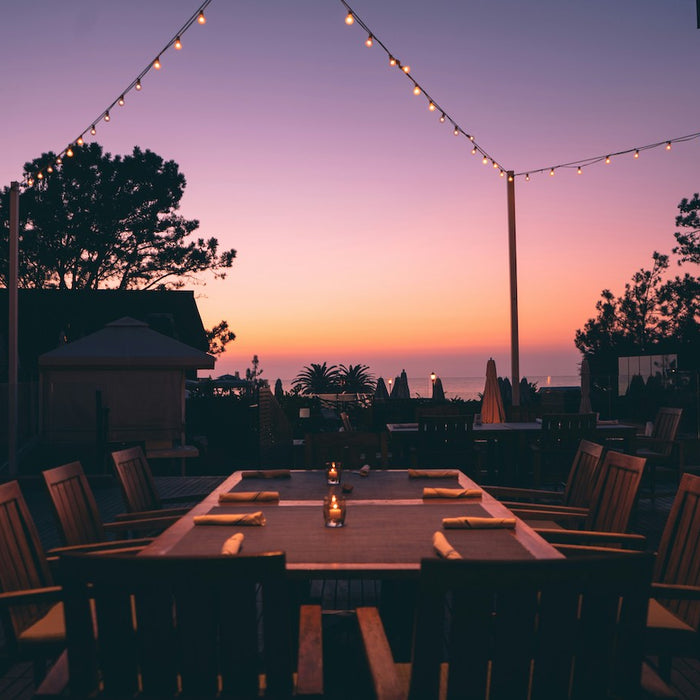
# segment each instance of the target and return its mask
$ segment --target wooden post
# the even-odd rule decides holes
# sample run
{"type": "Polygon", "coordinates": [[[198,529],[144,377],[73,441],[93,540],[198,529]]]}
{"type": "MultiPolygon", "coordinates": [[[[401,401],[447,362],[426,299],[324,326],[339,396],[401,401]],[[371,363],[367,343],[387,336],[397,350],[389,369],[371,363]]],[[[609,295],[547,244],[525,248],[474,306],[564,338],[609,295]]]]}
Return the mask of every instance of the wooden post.
{"type": "Polygon", "coordinates": [[[518,322],[517,275],[516,231],[515,214],[515,184],[514,171],[507,171],[507,197],[510,275],[510,302],[511,324],[511,370],[512,392],[512,404],[515,408],[520,405],[519,347],[518,322]]]}
{"type": "Polygon", "coordinates": [[[9,342],[8,353],[8,456],[9,476],[13,477],[17,475],[18,404],[18,250],[19,228],[19,182],[13,181],[10,188],[9,227],[8,284],[8,338],[9,342]]]}

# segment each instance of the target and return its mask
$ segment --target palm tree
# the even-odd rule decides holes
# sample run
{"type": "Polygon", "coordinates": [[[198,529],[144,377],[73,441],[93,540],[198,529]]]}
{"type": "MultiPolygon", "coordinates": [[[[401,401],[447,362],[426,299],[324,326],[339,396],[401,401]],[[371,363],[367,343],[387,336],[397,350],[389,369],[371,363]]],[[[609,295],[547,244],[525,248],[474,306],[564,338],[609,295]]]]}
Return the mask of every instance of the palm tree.
{"type": "Polygon", "coordinates": [[[296,376],[292,382],[293,386],[303,394],[333,393],[337,393],[339,389],[339,371],[336,365],[327,366],[326,361],[323,364],[313,363],[309,366],[305,366],[301,372],[296,376]]]}
{"type": "Polygon", "coordinates": [[[376,382],[367,365],[362,364],[345,366],[341,364],[339,370],[340,382],[343,393],[373,393],[376,386],[376,382]]]}

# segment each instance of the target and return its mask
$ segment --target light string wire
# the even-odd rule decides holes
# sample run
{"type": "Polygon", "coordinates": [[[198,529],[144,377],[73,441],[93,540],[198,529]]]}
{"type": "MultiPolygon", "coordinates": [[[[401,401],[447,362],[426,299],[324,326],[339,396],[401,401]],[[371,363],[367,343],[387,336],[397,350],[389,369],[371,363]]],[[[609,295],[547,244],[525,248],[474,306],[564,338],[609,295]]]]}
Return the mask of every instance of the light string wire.
{"type": "MultiPolygon", "coordinates": [[[[667,139],[657,142],[601,155],[534,169],[525,170],[512,174],[508,173],[509,182],[518,177],[523,177],[528,181],[531,175],[547,172],[552,176],[557,169],[567,169],[576,168],[579,175],[584,168],[601,162],[610,163],[612,158],[632,153],[636,159],[641,152],[665,146],[666,150],[671,150],[671,144],[685,142],[700,138],[700,131],[689,135],[667,139]]],[[[448,121],[452,124],[455,135],[462,135],[471,141],[472,149],[472,154],[480,153],[484,164],[490,163],[498,170],[501,178],[509,171],[497,161],[477,143],[472,135],[463,130],[449,114],[407,70],[401,70],[414,85],[414,91],[417,96],[423,94],[428,101],[430,110],[440,112],[440,121],[448,121]]],[[[388,48],[345,0],[339,0],[347,10],[346,24],[351,25],[356,23],[369,35],[365,43],[369,48],[376,43],[386,52],[391,64],[404,69],[402,64],[388,48]]]]}
{"type": "Polygon", "coordinates": [[[141,81],[152,69],[159,70],[161,57],[168,49],[175,47],[177,51],[182,47],[181,38],[190,27],[196,23],[203,24],[207,22],[203,12],[213,0],[205,0],[137,76],[129,84],[106,108],[81,131],[77,138],[61,151],[53,161],[45,165],[33,174],[26,174],[19,186],[28,187],[33,186],[35,179],[40,180],[52,172],[55,165],[61,165],[64,156],[73,157],[73,147],[83,145],[86,134],[95,135],[97,124],[103,121],[109,122],[111,118],[111,111],[116,106],[124,106],[126,97],[132,90],[141,91],[141,81]]]}
{"type": "Polygon", "coordinates": [[[345,19],[347,25],[357,24],[369,35],[365,42],[366,46],[371,47],[376,43],[387,55],[391,67],[396,66],[414,86],[414,94],[418,96],[423,95],[428,102],[428,109],[440,115],[440,122],[449,122],[452,126],[453,135],[467,137],[473,155],[480,154],[484,164],[492,163],[493,168],[498,169],[501,176],[505,175],[505,168],[476,141],[474,135],[460,127],[458,123],[430,94],[410,73],[410,68],[407,64],[403,64],[391,50],[384,44],[355,11],[345,0],[339,0],[349,12],[345,19]]]}

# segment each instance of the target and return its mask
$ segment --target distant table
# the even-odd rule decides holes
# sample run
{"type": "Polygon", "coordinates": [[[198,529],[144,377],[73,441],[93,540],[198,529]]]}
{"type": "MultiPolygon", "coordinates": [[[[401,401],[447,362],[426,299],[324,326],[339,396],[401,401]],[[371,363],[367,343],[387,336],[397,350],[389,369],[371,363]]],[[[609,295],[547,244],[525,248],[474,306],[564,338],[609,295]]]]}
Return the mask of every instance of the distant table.
{"type": "Polygon", "coordinates": [[[148,460],[167,459],[174,459],[180,461],[180,469],[182,477],[186,475],[186,459],[195,458],[199,456],[199,451],[197,447],[190,445],[182,445],[178,446],[146,449],[146,457],[148,460]]]}
{"type": "MultiPolygon", "coordinates": [[[[288,570],[296,579],[367,577],[375,578],[416,578],[422,558],[436,556],[432,546],[432,533],[442,529],[442,518],[460,515],[513,517],[509,510],[485,491],[480,500],[421,499],[425,486],[476,488],[476,484],[462,473],[455,479],[409,479],[407,470],[372,470],[367,478],[355,473],[344,473],[343,482],[354,487],[347,497],[346,527],[334,529],[323,527],[322,498],[328,491],[323,470],[301,471],[293,470],[289,479],[241,478],[241,472],[235,472],[203,501],[144,549],[142,555],[218,554],[224,541],[235,532],[244,533],[243,551],[248,554],[279,550],[286,552],[288,570]],[[262,510],[267,521],[265,526],[193,526],[193,515],[209,513],[243,513],[262,510]],[[280,504],[259,502],[219,505],[218,492],[279,490],[280,504]]],[[[499,559],[560,558],[558,551],[533,531],[525,522],[518,519],[515,529],[469,530],[450,530],[445,533],[453,547],[465,557],[499,559]]]]}

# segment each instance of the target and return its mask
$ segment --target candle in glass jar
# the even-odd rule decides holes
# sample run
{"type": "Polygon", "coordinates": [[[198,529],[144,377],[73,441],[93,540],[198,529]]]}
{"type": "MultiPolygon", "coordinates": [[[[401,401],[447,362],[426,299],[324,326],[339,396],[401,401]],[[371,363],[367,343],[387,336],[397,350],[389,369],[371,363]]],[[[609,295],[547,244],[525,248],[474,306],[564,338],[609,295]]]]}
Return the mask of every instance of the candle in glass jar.
{"type": "Polygon", "coordinates": [[[328,470],[328,478],[333,480],[337,480],[338,476],[338,472],[336,467],[334,463],[331,463],[331,465],[328,470]]]}
{"type": "Polygon", "coordinates": [[[337,500],[337,498],[334,494],[331,498],[329,509],[329,514],[330,518],[334,520],[338,520],[341,516],[342,511],[340,505],[337,500]]]}

